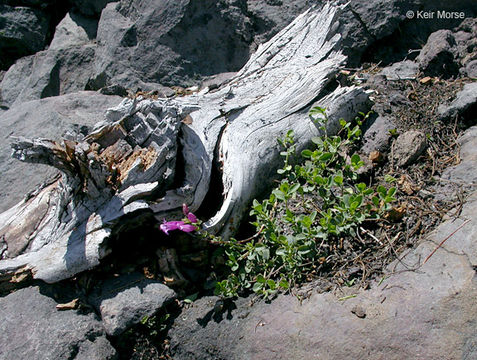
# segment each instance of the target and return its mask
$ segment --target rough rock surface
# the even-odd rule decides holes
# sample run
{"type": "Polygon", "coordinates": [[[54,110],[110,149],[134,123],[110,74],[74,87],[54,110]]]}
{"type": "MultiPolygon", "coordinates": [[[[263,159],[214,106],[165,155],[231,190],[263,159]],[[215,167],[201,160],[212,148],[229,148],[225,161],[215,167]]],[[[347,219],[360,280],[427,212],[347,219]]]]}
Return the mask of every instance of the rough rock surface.
{"type": "Polygon", "coordinates": [[[419,63],[420,68],[423,72],[425,74],[429,76],[440,76],[446,78],[456,75],[459,68],[456,62],[453,49],[456,44],[452,31],[448,30],[440,30],[431,34],[427,42],[416,59],[419,63]]]}
{"type": "Polygon", "coordinates": [[[472,60],[467,63],[465,67],[465,75],[473,79],[477,79],[477,60],[472,60]]]}
{"type": "Polygon", "coordinates": [[[477,54],[475,50],[477,43],[476,37],[477,35],[477,20],[469,17],[464,20],[459,26],[452,30],[439,30],[431,34],[416,59],[419,64],[419,68],[425,75],[443,78],[455,77],[460,73],[466,76],[472,77],[474,66],[472,62],[477,59],[477,54]]]}
{"type": "MultiPolygon", "coordinates": [[[[343,294],[326,293],[313,295],[301,303],[293,295],[282,295],[269,304],[261,302],[250,307],[250,299],[241,299],[234,303],[221,303],[217,297],[202,298],[180,314],[169,333],[173,357],[180,360],[220,358],[236,360],[247,359],[371,359],[474,359],[477,355],[477,342],[475,337],[477,282],[475,267],[477,263],[477,249],[474,240],[477,235],[477,220],[474,215],[477,210],[477,193],[473,193],[457,218],[451,217],[434,230],[427,240],[388,267],[388,273],[383,282],[376,283],[368,290],[349,289],[343,294]],[[445,238],[444,244],[429,259],[428,257],[445,238]],[[346,295],[357,296],[339,301],[346,295]]],[[[464,164],[475,167],[476,129],[472,127],[463,137],[461,155],[464,164]]]]}
{"type": "Polygon", "coordinates": [[[71,138],[87,133],[87,130],[104,117],[104,109],[116,105],[121,101],[121,97],[100,95],[94,92],[80,92],[61,96],[27,102],[0,114],[0,123],[2,127],[3,140],[0,145],[0,196],[0,212],[4,211],[18,202],[28,193],[34,190],[37,186],[53,176],[57,171],[50,167],[27,164],[11,158],[11,136],[37,136],[57,139],[69,133],[71,138]]]}
{"type": "Polygon", "coordinates": [[[20,59],[8,70],[0,84],[0,93],[1,105],[10,107],[23,102],[78,91],[85,90],[92,72],[96,45],[92,41],[96,32],[96,23],[92,20],[88,19],[76,14],[68,14],[57,27],[55,34],[49,49],[20,59]]]}
{"type": "Polygon", "coordinates": [[[73,10],[77,11],[86,16],[99,18],[101,12],[108,3],[115,0],[68,0],[72,6],[73,10]]]}
{"type": "Polygon", "coordinates": [[[473,82],[465,85],[463,89],[457,95],[454,101],[448,105],[441,104],[438,109],[441,119],[453,118],[458,115],[462,115],[464,118],[468,115],[475,115],[472,113],[477,105],[477,82],[473,82]]]}
{"type": "Polygon", "coordinates": [[[31,54],[43,49],[46,44],[46,39],[49,23],[49,19],[48,15],[40,10],[24,7],[12,7],[1,3],[0,8],[0,69],[5,70],[17,59],[23,56],[31,54]]]}
{"type": "Polygon", "coordinates": [[[373,151],[386,152],[389,147],[390,135],[389,131],[396,128],[396,126],[393,121],[391,117],[387,116],[377,116],[374,120],[370,126],[364,131],[363,140],[363,145],[361,151],[367,154],[373,151]]]}
{"type": "Polygon", "coordinates": [[[382,75],[386,76],[387,80],[401,80],[416,79],[419,69],[418,64],[413,61],[409,60],[404,61],[395,63],[383,69],[381,73],[382,75]]]}
{"type": "Polygon", "coordinates": [[[139,323],[145,317],[151,316],[177,297],[175,292],[158,281],[146,279],[140,274],[133,273],[108,280],[102,284],[99,290],[90,297],[90,301],[95,307],[101,316],[104,327],[108,335],[115,336],[120,334],[130,327],[139,323]]]}
{"type": "Polygon", "coordinates": [[[93,314],[83,315],[74,310],[60,311],[56,309],[56,302],[51,298],[42,294],[39,287],[28,287],[0,299],[0,358],[7,360],[24,359],[41,360],[45,359],[56,360],[70,359],[85,360],[107,360],[116,358],[116,352],[106,338],[101,322],[97,320],[93,314]]]}
{"type": "Polygon", "coordinates": [[[426,135],[419,131],[414,130],[410,130],[398,136],[396,140],[393,144],[393,159],[398,167],[401,167],[409,165],[417,159],[425,150],[427,146],[427,142],[426,135]]]}
{"type": "Polygon", "coordinates": [[[469,186],[475,188],[477,187],[477,174],[475,170],[477,167],[477,127],[475,126],[468,129],[463,136],[459,138],[458,142],[460,146],[460,157],[466,160],[457,165],[446,169],[441,176],[441,183],[440,185],[445,187],[437,190],[437,192],[441,192],[448,193],[451,184],[455,185],[458,189],[469,186]]]}
{"type": "Polygon", "coordinates": [[[240,69],[248,60],[255,33],[254,26],[259,26],[258,32],[262,34],[260,40],[266,40],[308,7],[308,1],[298,1],[292,6],[281,3],[275,6],[266,6],[256,1],[250,1],[251,11],[256,20],[247,15],[247,3],[243,1],[226,1],[206,0],[176,1],[140,0],[133,3],[125,1],[109,4],[103,12],[99,24],[97,39],[99,46],[96,59],[96,86],[100,87],[116,83],[126,87],[149,89],[152,83],[187,86],[197,82],[199,76],[205,76],[240,69]],[[270,8],[274,12],[269,15],[263,7],[270,8]],[[153,23],[154,30],[150,29],[153,23]]]}
{"type": "Polygon", "coordinates": [[[56,27],[54,36],[49,46],[49,49],[64,49],[73,46],[80,46],[88,43],[96,37],[97,27],[97,22],[93,19],[87,18],[76,13],[70,12],[65,17],[56,27]]]}

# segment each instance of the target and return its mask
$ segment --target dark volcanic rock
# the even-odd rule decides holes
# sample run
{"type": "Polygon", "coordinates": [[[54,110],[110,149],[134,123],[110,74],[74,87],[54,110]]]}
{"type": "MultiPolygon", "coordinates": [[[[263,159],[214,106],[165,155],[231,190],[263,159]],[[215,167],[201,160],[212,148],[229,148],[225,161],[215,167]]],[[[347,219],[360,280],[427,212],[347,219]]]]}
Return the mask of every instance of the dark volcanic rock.
{"type": "Polygon", "coordinates": [[[17,59],[23,56],[32,54],[44,48],[46,44],[46,39],[49,23],[49,16],[40,10],[23,7],[13,7],[6,5],[0,5],[0,69],[5,70],[17,59]]]}
{"type": "Polygon", "coordinates": [[[425,75],[432,76],[438,76],[442,78],[448,78],[458,74],[459,67],[454,54],[455,50],[456,42],[452,32],[449,30],[440,30],[431,34],[427,42],[416,59],[419,63],[421,69],[425,75]]]}
{"type": "Polygon", "coordinates": [[[467,63],[465,67],[465,75],[468,77],[473,79],[477,79],[477,60],[472,60],[467,63]]]}
{"type": "MultiPolygon", "coordinates": [[[[471,20],[471,18],[477,16],[477,9],[473,0],[460,0],[452,1],[440,0],[436,1],[424,0],[392,1],[382,0],[381,1],[361,2],[363,7],[368,9],[368,13],[379,22],[380,18],[385,24],[385,18],[392,14],[394,18],[399,19],[399,26],[392,29],[387,35],[381,36],[377,36],[371,30],[368,36],[376,38],[366,50],[361,60],[376,63],[380,62],[384,65],[407,59],[413,60],[417,54],[414,50],[419,49],[425,44],[430,34],[441,29],[451,29],[457,26],[462,22],[462,18],[456,18],[452,19],[444,18],[438,18],[437,11],[443,11],[464,13],[466,20],[471,20]],[[422,13],[434,14],[434,19],[424,19],[416,15],[419,10],[422,13]],[[412,12],[411,19],[405,17],[408,12],[412,12]],[[388,9],[386,13],[382,9],[388,9]]],[[[365,17],[359,12],[357,14],[362,19],[365,17]]],[[[364,24],[369,24],[365,20],[364,24]]]]}
{"type": "Polygon", "coordinates": [[[91,301],[94,305],[100,314],[106,331],[109,335],[116,336],[120,334],[132,326],[140,323],[143,318],[154,314],[170,302],[176,298],[175,292],[159,281],[145,279],[143,275],[135,273],[110,279],[102,284],[100,289],[90,297],[91,301]]]}
{"type": "Polygon", "coordinates": [[[317,2],[310,0],[296,0],[292,1],[272,0],[247,0],[246,2],[247,16],[250,18],[255,36],[250,50],[255,50],[255,48],[258,44],[266,42],[280,30],[290,23],[292,21],[301,13],[317,2]]]}
{"type": "Polygon", "coordinates": [[[5,75],[0,87],[0,92],[2,100],[2,106],[11,107],[27,101],[61,95],[77,91],[85,90],[93,67],[95,49],[95,45],[87,45],[83,46],[57,50],[54,49],[40,52],[30,56],[19,59],[9,70],[5,75]]]}
{"type": "Polygon", "coordinates": [[[71,359],[98,360],[116,359],[116,352],[105,336],[103,327],[93,314],[82,315],[73,310],[59,311],[55,308],[57,304],[52,298],[42,295],[38,287],[30,287],[18,291],[0,299],[0,353],[1,358],[7,360],[25,359],[40,360],[46,359],[55,360],[71,359]]]}
{"type": "Polygon", "coordinates": [[[0,145],[0,196],[0,212],[4,211],[22,199],[24,195],[33,190],[40,184],[57,173],[53,168],[47,166],[27,164],[11,158],[10,136],[40,137],[58,139],[67,132],[72,136],[84,134],[87,129],[103,118],[104,112],[108,107],[115,106],[121,101],[121,97],[101,95],[95,92],[80,92],[62,96],[27,102],[0,114],[0,123],[2,127],[2,141],[0,145]]]}
{"type": "Polygon", "coordinates": [[[396,125],[390,117],[386,116],[378,116],[372,123],[365,131],[363,137],[363,145],[361,150],[366,154],[368,154],[373,151],[386,152],[389,147],[390,134],[390,130],[395,129],[396,125]]]}
{"type": "Polygon", "coordinates": [[[69,12],[56,27],[54,36],[50,44],[49,49],[65,49],[74,46],[78,46],[86,44],[95,39],[97,30],[97,21],[83,16],[77,13],[69,12]]]}
{"type": "Polygon", "coordinates": [[[96,23],[79,15],[73,14],[68,14],[57,27],[54,37],[48,50],[42,51],[30,56],[19,59],[6,73],[0,85],[1,105],[9,107],[21,102],[69,93],[85,89],[92,72],[96,45],[91,42],[96,32],[96,23]]]}
{"type": "Polygon", "coordinates": [[[266,40],[288,23],[308,6],[308,1],[298,1],[291,5],[280,2],[272,5],[256,1],[194,0],[169,1],[157,0],[142,0],[133,2],[124,1],[109,4],[102,13],[98,30],[98,49],[96,61],[96,88],[116,83],[130,88],[152,89],[151,83],[186,86],[196,83],[201,77],[224,72],[237,71],[248,60],[251,48],[257,47],[252,43],[266,40]]]}
{"type": "Polygon", "coordinates": [[[101,12],[108,3],[115,0],[69,0],[69,2],[72,6],[73,10],[74,10],[86,16],[99,18],[101,12]]]}
{"type": "Polygon", "coordinates": [[[425,134],[419,131],[414,130],[410,130],[398,136],[396,140],[393,145],[393,159],[398,167],[403,167],[409,165],[415,161],[425,150],[427,146],[427,142],[425,134]]]}
{"type": "Polygon", "coordinates": [[[414,62],[410,60],[406,60],[404,61],[395,63],[389,66],[384,68],[381,73],[382,75],[386,76],[387,80],[393,81],[394,80],[404,80],[415,79],[419,70],[419,66],[414,62]]]}
{"type": "Polygon", "coordinates": [[[441,177],[442,182],[435,192],[439,193],[444,193],[449,194],[452,190],[452,184],[459,190],[466,186],[477,187],[477,173],[475,170],[477,167],[477,126],[473,126],[466,131],[463,136],[458,139],[458,143],[460,147],[460,157],[464,159],[460,164],[447,168],[443,173],[441,177]]]}
{"type": "Polygon", "coordinates": [[[473,82],[465,85],[463,89],[459,92],[454,100],[449,105],[441,104],[438,109],[438,112],[441,118],[441,119],[445,119],[452,118],[460,114],[463,118],[470,117],[467,121],[471,121],[476,119],[475,111],[474,110],[477,105],[477,83],[473,82]]]}

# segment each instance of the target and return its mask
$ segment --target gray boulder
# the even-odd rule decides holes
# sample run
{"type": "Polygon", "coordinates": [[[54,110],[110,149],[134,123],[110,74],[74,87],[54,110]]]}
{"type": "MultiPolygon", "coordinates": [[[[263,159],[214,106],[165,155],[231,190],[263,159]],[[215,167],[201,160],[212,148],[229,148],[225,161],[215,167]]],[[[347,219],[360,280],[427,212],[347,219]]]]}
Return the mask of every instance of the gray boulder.
{"type": "Polygon", "coordinates": [[[419,63],[420,69],[425,75],[432,76],[437,76],[443,78],[448,78],[458,74],[459,67],[456,61],[455,48],[456,43],[452,31],[448,30],[439,30],[439,31],[432,33],[416,59],[419,63]]]}
{"type": "Polygon", "coordinates": [[[186,1],[141,0],[133,2],[124,1],[108,4],[101,14],[97,37],[99,46],[96,59],[95,84],[97,88],[116,83],[128,88],[152,89],[155,82],[165,85],[178,85],[186,87],[197,83],[200,77],[225,72],[236,71],[244,65],[249,57],[251,49],[257,47],[253,43],[267,40],[296,16],[308,7],[307,1],[297,1],[292,5],[279,2],[275,6],[256,1],[240,1],[194,0],[186,1]]]}
{"type": "Polygon", "coordinates": [[[29,287],[17,291],[0,299],[0,353],[0,358],[7,360],[25,359],[40,360],[46,359],[53,360],[73,359],[80,360],[107,360],[116,358],[116,352],[106,338],[103,327],[93,314],[83,315],[74,310],[60,311],[56,309],[57,303],[51,298],[42,294],[39,287],[29,287]]]}
{"type": "Polygon", "coordinates": [[[0,92],[3,106],[10,107],[25,101],[60,95],[77,91],[85,90],[92,71],[96,45],[92,41],[96,31],[96,23],[90,20],[74,14],[68,14],[57,27],[54,37],[49,49],[20,59],[8,70],[0,84],[0,92]]]}
{"type": "Polygon", "coordinates": [[[68,132],[72,137],[86,133],[88,128],[93,126],[98,120],[102,119],[105,109],[116,105],[121,101],[120,97],[103,95],[93,92],[80,92],[62,96],[27,102],[0,114],[0,122],[4,136],[0,146],[0,197],[0,212],[5,211],[23,198],[25,194],[32,191],[39,185],[55,175],[57,171],[50,167],[27,164],[11,158],[10,136],[41,137],[59,139],[68,132]]]}
{"type": "Polygon", "coordinates": [[[32,54],[44,48],[46,44],[46,39],[49,23],[49,16],[40,10],[24,7],[13,7],[0,4],[0,53],[2,54],[0,58],[0,69],[5,70],[17,59],[23,56],[32,54]]]}
{"type": "Polygon", "coordinates": [[[246,13],[253,25],[254,37],[253,41],[251,45],[251,50],[255,51],[257,44],[264,43],[292,21],[301,13],[313,5],[315,2],[311,0],[296,0],[292,1],[272,0],[262,1],[264,0],[247,0],[242,7],[247,9],[246,13]]]}
{"type": "Polygon", "coordinates": [[[452,193],[453,187],[460,190],[464,187],[470,187],[475,188],[477,185],[477,173],[475,170],[477,167],[477,126],[473,126],[467,130],[458,140],[460,148],[460,157],[465,160],[462,161],[457,165],[447,168],[443,173],[441,177],[441,182],[436,192],[439,193],[452,193]]]}
{"type": "Polygon", "coordinates": [[[401,62],[395,63],[389,66],[384,68],[380,73],[385,76],[386,76],[387,80],[392,80],[390,81],[399,80],[409,80],[416,79],[419,68],[418,64],[410,60],[406,60],[401,62]]]}
{"type": "Polygon", "coordinates": [[[464,118],[467,115],[472,116],[476,116],[470,112],[477,104],[477,83],[473,82],[465,85],[462,90],[458,93],[456,97],[450,104],[446,105],[443,104],[438,107],[438,111],[440,118],[444,120],[447,119],[452,118],[458,115],[462,115],[464,118]]]}
{"type": "Polygon", "coordinates": [[[465,67],[465,75],[468,77],[473,79],[477,79],[477,60],[472,60],[467,63],[465,67]]]}
{"type": "Polygon", "coordinates": [[[55,5],[55,3],[58,3],[58,0],[2,0],[2,4],[4,4],[17,7],[20,6],[30,7],[35,8],[44,9],[50,6],[55,5]]]}
{"type": "Polygon", "coordinates": [[[424,152],[427,147],[427,142],[426,135],[420,131],[414,130],[410,130],[398,136],[398,137],[393,144],[393,158],[396,166],[401,167],[407,166],[411,164],[424,152]]]}
{"type": "Polygon", "coordinates": [[[69,0],[69,2],[72,6],[73,10],[74,10],[86,16],[91,17],[99,18],[101,12],[108,3],[115,0],[69,0]]]}
{"type": "Polygon", "coordinates": [[[395,124],[391,117],[385,116],[378,116],[372,123],[365,131],[363,137],[363,145],[361,151],[366,154],[368,154],[373,151],[386,152],[389,147],[390,134],[390,130],[397,128],[395,124]]]}
{"type": "Polygon", "coordinates": [[[71,47],[84,45],[90,43],[96,37],[97,27],[97,21],[72,12],[69,12],[56,27],[54,36],[50,44],[49,49],[63,49],[71,47]]]}
{"type": "Polygon", "coordinates": [[[78,47],[73,47],[55,50],[55,49],[43,51],[30,56],[19,59],[6,73],[0,85],[0,92],[2,100],[2,106],[13,107],[18,104],[28,101],[61,95],[77,91],[85,90],[92,70],[95,51],[95,44],[78,47]]]}
{"type": "Polygon", "coordinates": [[[105,281],[98,290],[90,298],[90,302],[93,303],[97,310],[100,314],[107,333],[112,336],[117,336],[132,326],[140,323],[144,317],[149,317],[176,298],[176,293],[161,282],[147,279],[143,275],[136,273],[125,275],[105,281]]]}

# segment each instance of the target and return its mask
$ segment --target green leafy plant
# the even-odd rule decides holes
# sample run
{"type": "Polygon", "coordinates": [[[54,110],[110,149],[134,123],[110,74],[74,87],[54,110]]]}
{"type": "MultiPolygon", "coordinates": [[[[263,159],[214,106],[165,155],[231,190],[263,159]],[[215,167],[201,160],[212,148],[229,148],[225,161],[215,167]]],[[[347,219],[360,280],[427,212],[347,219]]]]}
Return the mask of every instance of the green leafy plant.
{"type": "Polygon", "coordinates": [[[152,316],[144,316],[141,320],[141,324],[145,326],[149,331],[150,336],[157,336],[159,333],[164,331],[167,327],[166,323],[169,318],[170,318],[170,314],[166,313],[160,316],[158,315],[152,316]]]}
{"type": "Polygon", "coordinates": [[[291,164],[297,150],[293,131],[288,131],[283,139],[277,140],[283,149],[284,166],[277,171],[284,177],[266,200],[260,201],[254,200],[250,214],[255,220],[252,224],[256,227],[257,235],[246,241],[232,240],[221,242],[230,272],[227,278],[217,283],[216,293],[226,297],[236,296],[240,292],[250,289],[257,294],[269,299],[281,291],[285,291],[302,282],[325,265],[331,249],[345,236],[356,236],[357,227],[366,220],[379,218],[391,207],[396,189],[379,186],[375,189],[368,187],[364,182],[358,182],[358,171],[364,164],[357,154],[348,155],[361,135],[360,122],[369,115],[363,114],[352,123],[340,119],[340,130],[337,135],[328,135],[327,126],[329,121],[324,108],[316,107],[310,111],[310,117],[321,130],[322,136],[312,138],[313,147],[303,150],[300,155],[301,161],[296,166],[291,164]]]}

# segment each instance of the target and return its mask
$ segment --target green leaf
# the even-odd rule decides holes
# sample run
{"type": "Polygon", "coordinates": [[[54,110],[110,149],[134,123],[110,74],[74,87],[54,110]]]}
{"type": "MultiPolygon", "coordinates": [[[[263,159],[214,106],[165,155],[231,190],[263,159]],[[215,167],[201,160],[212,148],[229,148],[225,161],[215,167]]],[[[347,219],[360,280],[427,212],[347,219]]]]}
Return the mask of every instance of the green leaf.
{"type": "Polygon", "coordinates": [[[286,198],[284,193],[280,190],[278,189],[274,189],[276,190],[273,190],[272,194],[275,195],[276,198],[280,200],[285,201],[286,198]]]}
{"type": "Polygon", "coordinates": [[[330,152],[326,152],[324,153],[319,157],[319,161],[323,162],[327,161],[331,159],[333,155],[330,152]]]}
{"type": "Polygon", "coordinates": [[[197,292],[193,294],[188,296],[184,299],[184,302],[189,304],[193,302],[197,299],[199,293],[197,292]]]}
{"type": "Polygon", "coordinates": [[[260,292],[258,291],[262,290],[264,284],[262,283],[256,282],[253,286],[253,288],[252,288],[254,292],[260,292]]]}
{"type": "Polygon", "coordinates": [[[262,276],[264,275],[259,274],[257,277],[256,282],[258,283],[262,283],[263,285],[266,281],[266,279],[262,276]]]}
{"type": "Polygon", "coordinates": [[[396,181],[397,179],[392,176],[388,174],[384,177],[385,182],[390,183],[392,183],[396,181]]]}
{"type": "Polygon", "coordinates": [[[320,106],[316,106],[311,109],[310,108],[309,114],[312,115],[316,115],[320,114],[322,115],[326,115],[326,109],[324,108],[318,107],[320,106]]]}
{"type": "Polygon", "coordinates": [[[378,207],[379,207],[380,203],[380,199],[378,197],[374,196],[373,195],[372,200],[373,204],[378,207]]]}
{"type": "Polygon", "coordinates": [[[334,178],[334,182],[337,184],[335,185],[341,186],[343,183],[343,176],[339,175],[335,175],[334,178]]]}
{"type": "Polygon", "coordinates": [[[303,156],[301,157],[307,158],[311,158],[311,157],[313,153],[311,150],[305,149],[307,150],[303,150],[301,154],[303,156]]]}
{"type": "Polygon", "coordinates": [[[274,280],[270,279],[268,279],[266,283],[267,283],[267,284],[271,290],[275,290],[276,288],[276,284],[274,280]]]}
{"type": "Polygon", "coordinates": [[[298,248],[298,253],[301,255],[305,255],[310,253],[311,251],[311,250],[307,245],[303,245],[298,248]]]}
{"type": "Polygon", "coordinates": [[[323,139],[320,137],[312,137],[311,141],[315,144],[320,148],[323,146],[323,139]]]}
{"type": "Polygon", "coordinates": [[[366,189],[366,184],[364,183],[359,183],[355,185],[355,186],[359,193],[360,192],[364,192],[366,189]]]}
{"type": "Polygon", "coordinates": [[[289,194],[292,194],[296,192],[300,187],[301,186],[300,183],[297,183],[293,185],[289,190],[289,194]]]}
{"type": "Polygon", "coordinates": [[[288,281],[287,281],[283,279],[281,281],[280,279],[279,286],[280,287],[286,290],[289,289],[289,285],[288,281]]]}
{"type": "Polygon", "coordinates": [[[360,156],[356,154],[352,155],[351,159],[351,163],[356,166],[361,160],[360,156]]]}
{"type": "Polygon", "coordinates": [[[302,220],[301,221],[304,227],[305,226],[306,228],[310,228],[312,224],[312,221],[310,217],[308,216],[304,216],[302,220]]]}

